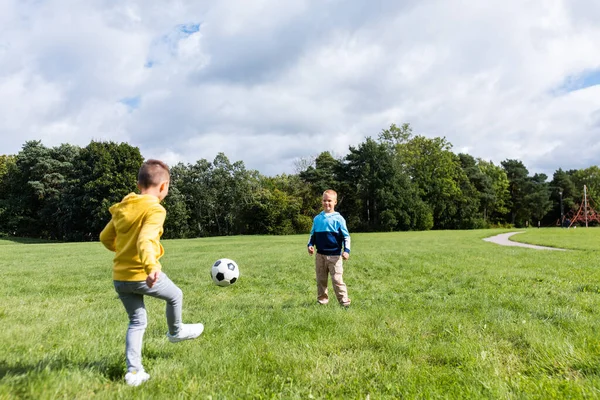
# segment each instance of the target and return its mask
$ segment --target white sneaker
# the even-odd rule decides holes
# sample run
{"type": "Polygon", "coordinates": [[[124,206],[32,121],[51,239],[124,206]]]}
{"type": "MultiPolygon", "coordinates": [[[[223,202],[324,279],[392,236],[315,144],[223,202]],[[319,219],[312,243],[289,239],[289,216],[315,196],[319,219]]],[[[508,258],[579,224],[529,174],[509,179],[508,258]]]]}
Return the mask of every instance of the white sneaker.
{"type": "Polygon", "coordinates": [[[143,371],[141,372],[135,371],[131,372],[129,372],[125,375],[125,379],[126,383],[130,386],[138,386],[144,382],[150,379],[150,375],[143,371]]]}
{"type": "Polygon", "coordinates": [[[167,337],[171,343],[175,343],[180,342],[186,340],[194,339],[201,335],[204,329],[204,325],[200,323],[196,324],[182,324],[182,325],[178,334],[174,335],[167,333],[167,337]]]}

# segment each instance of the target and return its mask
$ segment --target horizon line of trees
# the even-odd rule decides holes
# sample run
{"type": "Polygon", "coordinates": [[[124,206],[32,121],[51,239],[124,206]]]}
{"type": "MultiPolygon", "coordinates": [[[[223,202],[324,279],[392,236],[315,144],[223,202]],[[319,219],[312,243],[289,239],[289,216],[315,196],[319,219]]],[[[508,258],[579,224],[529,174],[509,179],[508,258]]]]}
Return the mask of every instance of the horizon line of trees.
{"type": "MultiPolygon", "coordinates": [[[[322,152],[312,160],[299,160],[297,173],[265,176],[254,170],[247,170],[242,161],[231,163],[224,153],[219,153],[212,162],[202,159],[193,164],[179,163],[171,167],[170,193],[163,203],[167,211],[164,238],[178,238],[246,234],[285,234],[308,233],[314,216],[321,211],[320,196],[325,189],[335,189],[339,195],[337,209],[346,218],[350,230],[355,232],[445,229],[473,229],[497,226],[558,225],[561,217],[578,210],[583,194],[583,185],[587,185],[589,198],[595,199],[600,189],[600,169],[596,166],[578,170],[556,170],[551,180],[544,174],[531,174],[520,160],[508,159],[498,165],[463,153],[453,154],[451,144],[443,137],[428,138],[413,134],[410,124],[392,125],[374,138],[368,137],[357,146],[350,146],[347,155],[336,159],[328,152],[322,152]]],[[[6,235],[70,241],[97,240],[99,233],[110,218],[108,207],[136,189],[137,172],[144,159],[138,148],[125,143],[92,141],[84,148],[67,144],[49,148],[38,141],[27,141],[17,155],[0,155],[0,235],[6,235]]]]}

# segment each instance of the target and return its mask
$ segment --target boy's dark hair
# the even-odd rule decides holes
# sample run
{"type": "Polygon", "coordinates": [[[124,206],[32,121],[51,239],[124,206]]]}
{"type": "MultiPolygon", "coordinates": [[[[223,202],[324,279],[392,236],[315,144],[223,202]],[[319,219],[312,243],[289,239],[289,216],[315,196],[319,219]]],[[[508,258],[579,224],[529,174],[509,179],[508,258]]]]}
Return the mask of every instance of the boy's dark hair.
{"type": "Polygon", "coordinates": [[[159,160],[153,159],[149,159],[144,162],[140,168],[138,175],[138,185],[142,188],[147,188],[158,185],[162,182],[166,180],[168,181],[170,177],[170,173],[169,168],[166,163],[159,160]]]}

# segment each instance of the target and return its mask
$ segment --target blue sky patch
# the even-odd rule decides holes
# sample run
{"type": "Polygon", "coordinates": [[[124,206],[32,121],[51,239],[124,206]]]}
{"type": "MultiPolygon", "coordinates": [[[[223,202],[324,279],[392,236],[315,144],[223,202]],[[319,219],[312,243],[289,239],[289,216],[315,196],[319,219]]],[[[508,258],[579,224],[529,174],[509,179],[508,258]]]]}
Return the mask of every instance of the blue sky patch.
{"type": "Polygon", "coordinates": [[[200,23],[177,24],[167,33],[161,35],[154,40],[149,49],[149,52],[147,60],[144,65],[144,67],[149,69],[161,64],[169,57],[175,55],[177,50],[178,42],[200,31],[200,23]]]}
{"type": "Polygon", "coordinates": [[[131,111],[136,109],[139,108],[141,101],[141,97],[139,94],[138,96],[122,98],[119,102],[127,106],[129,109],[131,111]]]}
{"type": "Polygon", "coordinates": [[[181,24],[177,27],[179,31],[189,36],[190,35],[195,33],[199,31],[200,27],[200,23],[190,23],[186,24],[181,24]]]}
{"type": "Polygon", "coordinates": [[[584,71],[580,74],[567,77],[563,83],[559,86],[555,92],[560,93],[567,93],[587,88],[593,86],[600,85],[600,69],[590,70],[584,71]]]}

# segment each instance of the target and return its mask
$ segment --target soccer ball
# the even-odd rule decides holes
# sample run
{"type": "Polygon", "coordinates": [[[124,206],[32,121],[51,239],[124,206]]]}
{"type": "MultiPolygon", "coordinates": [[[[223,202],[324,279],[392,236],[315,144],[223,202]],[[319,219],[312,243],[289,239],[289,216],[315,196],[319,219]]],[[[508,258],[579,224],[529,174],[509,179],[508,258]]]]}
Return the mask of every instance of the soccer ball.
{"type": "Polygon", "coordinates": [[[211,269],[211,277],[214,283],[219,286],[228,286],[236,282],[239,276],[239,270],[238,266],[234,260],[223,258],[216,261],[213,265],[211,269]]]}

